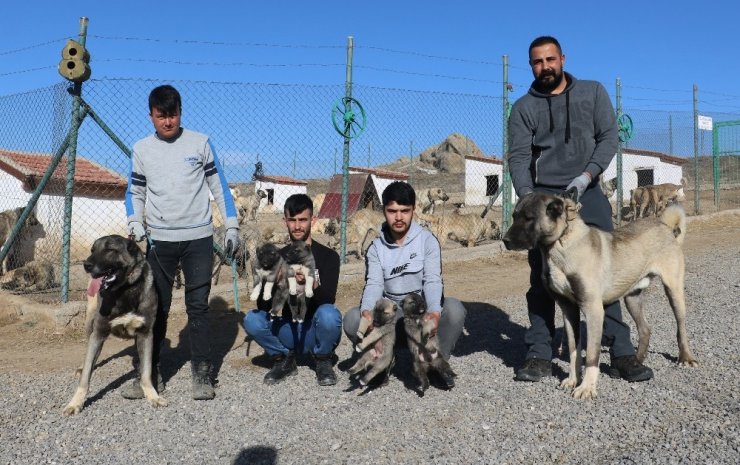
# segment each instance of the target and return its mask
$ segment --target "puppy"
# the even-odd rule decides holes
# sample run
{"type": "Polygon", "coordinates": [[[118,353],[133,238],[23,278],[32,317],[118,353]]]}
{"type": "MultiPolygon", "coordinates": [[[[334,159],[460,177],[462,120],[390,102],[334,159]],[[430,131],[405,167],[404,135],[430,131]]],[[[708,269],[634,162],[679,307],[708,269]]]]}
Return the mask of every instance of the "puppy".
{"type": "Polygon", "coordinates": [[[88,339],[86,356],[82,368],[78,386],[73,397],[62,413],[67,416],[79,413],[82,409],[88,391],[92,372],[104,342],[110,334],[125,339],[135,338],[140,362],[140,383],[147,401],[154,407],[164,406],[168,403],[158,395],[151,381],[153,346],[153,326],[155,321],[158,301],[151,269],[144,255],[135,242],[118,235],[100,237],[93,244],[90,256],[86,259],[83,266],[92,277],[88,291],[88,301],[86,315],[86,327],[88,339]]]}
{"type": "Polygon", "coordinates": [[[252,275],[253,277],[253,289],[250,297],[252,301],[257,301],[262,293],[262,298],[266,301],[272,299],[271,315],[274,319],[280,316],[283,308],[289,297],[288,280],[288,276],[290,269],[287,263],[281,254],[279,249],[273,243],[266,243],[256,249],[256,259],[253,265],[252,275]]]}
{"type": "Polygon", "coordinates": [[[437,338],[430,335],[435,326],[433,321],[424,319],[427,311],[426,302],[422,296],[414,292],[405,296],[401,303],[404,317],[404,327],[410,352],[411,352],[414,372],[419,382],[422,394],[429,386],[428,374],[431,370],[437,372],[449,389],[455,386],[455,375],[448,362],[440,355],[437,338]]]}
{"type": "Polygon", "coordinates": [[[305,318],[307,308],[305,299],[313,297],[313,288],[315,277],[315,261],[309,245],[302,241],[293,241],[288,246],[283,249],[283,255],[288,266],[288,284],[290,297],[289,300],[293,322],[303,322],[305,318]],[[305,284],[299,286],[296,278],[296,274],[302,274],[305,278],[305,284]]]}
{"type": "Polygon", "coordinates": [[[396,338],[396,306],[393,301],[385,298],[378,300],[373,310],[373,329],[354,347],[357,352],[364,352],[360,358],[348,371],[352,377],[363,371],[367,372],[359,380],[361,386],[366,386],[374,378],[381,373],[386,372],[385,383],[387,381],[394,362],[394,346],[396,338]]]}

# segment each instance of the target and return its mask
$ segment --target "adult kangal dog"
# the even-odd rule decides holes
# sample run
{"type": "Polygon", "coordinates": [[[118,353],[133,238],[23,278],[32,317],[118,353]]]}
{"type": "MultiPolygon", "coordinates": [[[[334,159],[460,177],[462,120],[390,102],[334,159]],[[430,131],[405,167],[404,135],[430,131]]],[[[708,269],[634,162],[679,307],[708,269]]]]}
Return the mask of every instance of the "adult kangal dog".
{"type": "Polygon", "coordinates": [[[543,279],[564,313],[564,325],[570,353],[570,374],[560,385],[564,388],[574,388],[573,397],[581,399],[595,398],[604,314],[604,304],[612,303],[623,297],[628,310],[635,322],[639,335],[637,358],[641,361],[645,359],[650,337],[650,328],[642,313],[641,292],[649,286],[651,276],[660,276],[676,320],[680,365],[695,367],[699,364],[690,351],[685,324],[686,311],[684,291],[684,256],[681,248],[686,232],[686,215],[679,205],[669,206],[659,218],[650,218],[636,221],[610,234],[585,224],[578,213],[578,205],[571,199],[559,196],[536,193],[521,198],[513,214],[513,223],[503,239],[507,249],[519,250],[539,248],[544,256],[543,279]],[[587,327],[586,366],[582,382],[578,384],[580,378],[581,352],[576,346],[580,320],[579,309],[584,313],[587,327]]]}
{"type": "MultiPolygon", "coordinates": [[[[25,207],[21,207],[0,212],[0,247],[7,241],[14,226],[24,211],[25,207]]],[[[9,270],[9,261],[13,253],[13,249],[23,233],[25,228],[35,226],[40,223],[32,209],[20,230],[20,234],[16,237],[13,245],[6,255],[0,266],[0,275],[6,274],[9,270]]]]}
{"type": "Polygon", "coordinates": [[[111,334],[124,339],[135,338],[140,362],[140,382],[145,396],[149,403],[155,407],[167,405],[166,400],[159,396],[154,387],[151,380],[153,345],[153,330],[157,309],[157,297],[154,286],[152,272],[144,255],[133,241],[117,235],[100,237],[93,244],[90,256],[84,261],[84,269],[92,276],[91,285],[88,290],[87,325],[88,342],[86,355],[79,381],[78,387],[72,399],[62,412],[65,416],[80,413],[89,389],[89,384],[92,372],[105,340],[111,334]],[[94,289],[97,282],[99,289],[94,289]]]}

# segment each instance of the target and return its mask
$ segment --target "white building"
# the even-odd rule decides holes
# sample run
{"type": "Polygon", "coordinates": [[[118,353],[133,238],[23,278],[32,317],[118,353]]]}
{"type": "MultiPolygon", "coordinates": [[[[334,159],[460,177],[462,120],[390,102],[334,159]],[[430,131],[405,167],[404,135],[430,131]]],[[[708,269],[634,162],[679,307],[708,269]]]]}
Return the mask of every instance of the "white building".
{"type": "Polygon", "coordinates": [[[300,193],[307,194],[307,182],[305,181],[283,176],[272,176],[264,175],[257,178],[255,182],[255,191],[262,190],[266,192],[267,197],[261,200],[258,212],[267,211],[276,211],[282,214],[285,202],[291,195],[300,193]]]}
{"type": "Polygon", "coordinates": [[[372,168],[352,167],[348,167],[349,174],[369,174],[374,185],[376,191],[378,195],[382,195],[382,193],[389,184],[395,181],[399,181],[408,182],[408,175],[402,173],[386,170],[372,168]]]}
{"type": "MultiPolygon", "coordinates": [[[[658,152],[629,148],[624,148],[622,156],[622,166],[623,200],[630,201],[630,191],[636,187],[647,185],[670,183],[680,185],[683,177],[683,166],[687,160],[658,152]]],[[[616,155],[601,177],[606,181],[611,180],[617,176],[617,160],[616,155]]]]}
{"type": "MultiPolygon", "coordinates": [[[[124,198],[127,182],[122,175],[82,157],[76,157],[71,227],[71,255],[74,260],[86,258],[93,240],[101,236],[111,234],[125,235],[126,216],[124,204],[124,198]]],[[[60,259],[63,227],[66,163],[60,163],[37,202],[35,212],[40,224],[39,228],[33,228],[33,237],[23,237],[15,244],[19,249],[18,265],[33,259],[37,255],[42,258],[56,257],[60,259]]],[[[26,206],[52,159],[50,154],[30,153],[0,149],[0,211],[26,206]]]]}
{"type": "MultiPolygon", "coordinates": [[[[465,199],[464,201],[466,206],[482,205],[487,205],[489,201],[489,196],[497,193],[503,181],[503,161],[494,157],[481,157],[469,155],[465,157],[465,199]]],[[[501,205],[502,199],[500,195],[493,205],[501,205]]]]}

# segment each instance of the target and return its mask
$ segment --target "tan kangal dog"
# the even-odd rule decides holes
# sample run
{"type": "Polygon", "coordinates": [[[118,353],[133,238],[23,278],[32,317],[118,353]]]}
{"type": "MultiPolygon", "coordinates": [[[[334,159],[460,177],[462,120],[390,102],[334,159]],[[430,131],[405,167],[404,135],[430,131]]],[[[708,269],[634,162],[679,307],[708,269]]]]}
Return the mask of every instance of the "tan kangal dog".
{"type": "Polygon", "coordinates": [[[564,325],[570,353],[570,375],[561,383],[561,387],[573,390],[573,397],[580,399],[595,398],[604,315],[604,304],[612,303],[623,297],[628,310],[635,322],[639,335],[637,357],[641,362],[646,357],[651,331],[642,311],[641,292],[650,285],[650,278],[660,276],[676,320],[679,351],[678,364],[695,368],[698,364],[690,349],[685,323],[686,311],[684,288],[685,263],[681,246],[686,235],[686,216],[681,206],[675,205],[668,207],[659,218],[650,218],[632,222],[610,234],[585,224],[578,213],[578,205],[570,199],[558,196],[536,193],[524,197],[517,203],[513,216],[513,224],[504,237],[506,248],[514,250],[540,248],[544,258],[543,279],[564,313],[564,325]],[[587,334],[585,372],[580,382],[581,352],[578,348],[580,319],[579,309],[586,318],[587,334]]]}

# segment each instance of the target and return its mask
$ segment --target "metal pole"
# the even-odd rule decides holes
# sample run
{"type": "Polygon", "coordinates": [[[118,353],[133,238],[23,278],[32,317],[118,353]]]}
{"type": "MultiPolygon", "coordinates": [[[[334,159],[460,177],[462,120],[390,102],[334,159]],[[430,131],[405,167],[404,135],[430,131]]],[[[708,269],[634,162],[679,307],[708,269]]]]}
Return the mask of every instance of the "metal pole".
{"type": "MultiPolygon", "coordinates": [[[[71,225],[74,189],[74,184],[75,166],[77,151],[78,130],[84,116],[80,111],[80,106],[82,87],[81,82],[75,82],[72,91],[73,98],[72,113],[72,125],[70,133],[70,139],[67,164],[63,230],[62,246],[61,295],[62,304],[68,302],[69,294],[70,240],[71,242],[71,225]]],[[[86,44],[86,37],[88,21],[87,17],[80,17],[79,43],[84,47],[86,44]]]]}
{"type": "MultiPolygon", "coordinates": [[[[621,139],[618,139],[617,154],[616,153],[617,161],[616,169],[617,171],[617,196],[616,203],[617,215],[616,217],[617,225],[621,225],[623,204],[623,170],[622,147],[621,139]]],[[[621,78],[617,77],[616,82],[616,109],[617,119],[621,118],[622,112],[621,85],[621,78]]]]}
{"type": "Polygon", "coordinates": [[[502,196],[502,233],[506,232],[511,224],[512,188],[507,156],[508,154],[508,131],[509,109],[509,100],[508,95],[509,91],[508,72],[508,55],[503,55],[503,94],[502,110],[503,116],[502,157],[503,161],[502,172],[502,185],[503,189],[502,196]]]}
{"type": "Polygon", "coordinates": [[[722,125],[714,124],[712,136],[713,138],[712,163],[714,200],[715,210],[719,211],[720,201],[719,178],[720,177],[719,164],[719,158],[722,151],[720,146],[719,135],[719,130],[722,125]]]}
{"type": "MultiPolygon", "coordinates": [[[[344,136],[342,179],[341,213],[340,230],[340,256],[343,264],[347,262],[346,251],[346,233],[347,221],[348,199],[349,179],[350,139],[351,121],[345,121],[344,136]]],[[[347,57],[345,87],[345,114],[351,110],[349,100],[352,96],[352,70],[353,48],[353,36],[348,36],[347,41],[347,57]]]]}
{"type": "Polygon", "coordinates": [[[413,155],[413,140],[410,141],[409,150],[410,165],[409,172],[409,177],[408,182],[409,184],[413,184],[413,170],[414,166],[413,155]]]}
{"type": "Polygon", "coordinates": [[[694,195],[695,215],[700,215],[700,195],[699,172],[699,156],[698,135],[699,131],[698,124],[698,87],[695,83],[693,86],[693,109],[694,131],[694,160],[695,182],[694,195]]]}

